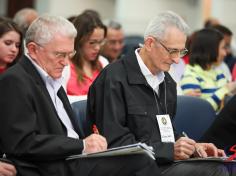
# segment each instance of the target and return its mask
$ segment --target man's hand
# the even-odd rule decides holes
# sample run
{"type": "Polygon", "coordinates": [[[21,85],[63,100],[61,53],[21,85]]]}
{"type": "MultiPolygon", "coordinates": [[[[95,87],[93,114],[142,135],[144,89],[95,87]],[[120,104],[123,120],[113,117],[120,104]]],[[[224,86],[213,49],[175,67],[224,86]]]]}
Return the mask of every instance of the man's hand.
{"type": "Polygon", "coordinates": [[[17,174],[15,167],[12,165],[7,163],[1,162],[0,163],[0,176],[16,176],[16,172],[17,174]]]}
{"type": "Polygon", "coordinates": [[[191,154],[192,156],[195,150],[195,146],[196,142],[193,140],[187,137],[183,137],[179,138],[175,143],[174,146],[174,159],[177,160],[182,160],[190,158],[191,154]]]}
{"type": "Polygon", "coordinates": [[[196,150],[194,154],[194,156],[199,157],[203,157],[203,158],[211,156],[216,157],[223,157],[221,156],[225,157],[226,155],[224,151],[225,150],[218,149],[214,144],[210,143],[196,143],[195,146],[196,150]]]}
{"type": "Polygon", "coordinates": [[[83,153],[91,153],[103,151],[107,149],[107,143],[106,139],[102,136],[98,134],[91,134],[91,135],[84,139],[84,144],[85,144],[83,153]]]}

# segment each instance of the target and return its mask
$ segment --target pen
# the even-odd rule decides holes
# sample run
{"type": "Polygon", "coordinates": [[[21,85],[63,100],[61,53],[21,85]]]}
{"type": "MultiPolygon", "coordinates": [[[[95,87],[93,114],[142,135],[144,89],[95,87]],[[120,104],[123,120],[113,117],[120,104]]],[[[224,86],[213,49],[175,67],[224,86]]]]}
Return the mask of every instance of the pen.
{"type": "MultiPolygon", "coordinates": [[[[203,157],[202,156],[198,149],[195,147],[195,150],[199,156],[199,157],[203,157]]],[[[189,138],[187,134],[183,131],[182,134],[183,136],[189,138]]]]}
{"type": "Polygon", "coordinates": [[[99,132],[97,127],[94,123],[92,130],[93,128],[93,133],[98,134],[99,134],[99,132]]]}

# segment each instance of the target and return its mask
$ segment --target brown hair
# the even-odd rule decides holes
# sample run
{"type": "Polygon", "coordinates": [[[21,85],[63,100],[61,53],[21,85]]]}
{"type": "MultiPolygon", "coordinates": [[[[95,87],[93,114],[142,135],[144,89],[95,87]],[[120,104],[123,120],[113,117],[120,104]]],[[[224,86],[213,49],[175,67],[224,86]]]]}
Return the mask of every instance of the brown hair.
{"type": "MultiPolygon", "coordinates": [[[[82,13],[73,20],[73,23],[75,27],[77,30],[77,35],[75,39],[75,46],[76,54],[71,60],[72,62],[75,66],[77,74],[77,79],[79,82],[83,82],[83,75],[84,73],[82,69],[84,62],[83,64],[81,49],[83,45],[94,31],[94,29],[98,27],[103,29],[104,31],[104,38],[105,38],[107,30],[106,26],[104,25],[98,16],[93,14],[94,13],[82,13]]],[[[99,72],[102,68],[102,65],[99,63],[98,58],[98,57],[93,61],[91,61],[93,71],[94,70],[99,70],[99,72]]]]}

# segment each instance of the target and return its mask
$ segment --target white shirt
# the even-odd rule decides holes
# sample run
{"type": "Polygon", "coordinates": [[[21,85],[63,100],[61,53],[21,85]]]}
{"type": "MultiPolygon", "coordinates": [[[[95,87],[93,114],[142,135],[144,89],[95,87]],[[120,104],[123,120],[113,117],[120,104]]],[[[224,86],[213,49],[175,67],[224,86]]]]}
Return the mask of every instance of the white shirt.
{"type": "Polygon", "coordinates": [[[159,89],[159,85],[164,81],[164,76],[165,78],[164,72],[161,72],[156,75],[153,75],[151,72],[144,63],[141,57],[138,52],[141,49],[139,48],[135,50],[135,52],[138,62],[139,65],[142,73],[150,86],[152,87],[154,91],[158,94],[159,89]]]}
{"type": "Polygon", "coordinates": [[[65,126],[67,130],[67,136],[69,137],[76,138],[78,139],[79,137],[77,133],[75,131],[68,115],[61,100],[60,99],[57,95],[57,93],[60,88],[62,84],[62,79],[64,78],[54,79],[46,73],[35,61],[28,56],[29,59],[35,67],[39,73],[45,84],[55,108],[60,119],[65,126]]]}

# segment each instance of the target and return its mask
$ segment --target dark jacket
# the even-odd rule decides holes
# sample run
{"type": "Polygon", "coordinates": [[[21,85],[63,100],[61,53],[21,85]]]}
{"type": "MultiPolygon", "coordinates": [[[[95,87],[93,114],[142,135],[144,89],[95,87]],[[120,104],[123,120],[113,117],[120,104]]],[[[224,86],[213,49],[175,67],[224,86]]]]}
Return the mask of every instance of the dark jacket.
{"type": "Polygon", "coordinates": [[[158,125],[156,115],[161,114],[166,114],[166,109],[171,118],[174,117],[176,109],[176,84],[169,74],[165,72],[165,81],[160,86],[160,97],[156,95],[159,108],[157,107],[154,96],[154,91],[148,84],[140,69],[134,51],[132,54],[117,61],[107,66],[99,75],[90,88],[89,94],[88,96],[87,113],[88,120],[96,123],[101,134],[107,138],[109,147],[113,147],[141,142],[144,142],[149,145],[153,146],[157,161],[162,162],[168,162],[173,161],[173,143],[163,143],[162,144],[158,125]]]}
{"type": "MultiPolygon", "coordinates": [[[[0,112],[1,116],[0,121],[0,147],[3,153],[6,153],[7,155],[16,165],[19,175],[38,175],[57,176],[68,175],[66,162],[65,159],[69,155],[82,153],[83,147],[83,141],[67,137],[67,132],[65,127],[60,120],[49,94],[43,81],[35,68],[29,60],[24,56],[19,62],[19,63],[7,70],[0,78],[0,112]]],[[[82,137],[83,137],[78,128],[75,124],[72,109],[62,86],[58,92],[58,95],[62,101],[66,110],[77,133],[82,137]]]]}

